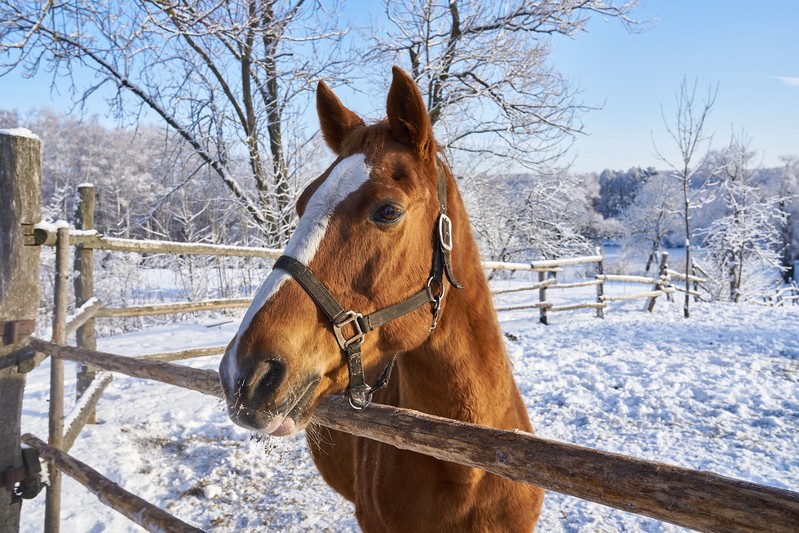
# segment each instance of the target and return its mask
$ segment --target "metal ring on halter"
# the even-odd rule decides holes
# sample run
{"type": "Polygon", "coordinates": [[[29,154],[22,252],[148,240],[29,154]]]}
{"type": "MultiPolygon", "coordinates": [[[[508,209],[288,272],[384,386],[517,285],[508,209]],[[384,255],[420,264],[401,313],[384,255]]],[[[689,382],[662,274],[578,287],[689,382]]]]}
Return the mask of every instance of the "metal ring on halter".
{"type": "Polygon", "coordinates": [[[373,393],[372,389],[367,391],[365,403],[362,405],[358,405],[353,402],[352,395],[350,394],[347,396],[348,402],[351,407],[356,410],[363,410],[371,404],[373,393]]]}

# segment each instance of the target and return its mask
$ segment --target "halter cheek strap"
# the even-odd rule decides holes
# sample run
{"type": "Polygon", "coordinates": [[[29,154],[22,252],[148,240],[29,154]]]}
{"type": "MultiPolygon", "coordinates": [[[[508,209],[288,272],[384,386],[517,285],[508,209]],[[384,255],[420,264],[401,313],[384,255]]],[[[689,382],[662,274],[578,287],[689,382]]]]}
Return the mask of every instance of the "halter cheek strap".
{"type": "Polygon", "coordinates": [[[454,276],[450,258],[452,247],[452,224],[446,212],[446,179],[443,169],[439,163],[438,184],[439,213],[433,239],[433,263],[430,277],[423,289],[402,301],[367,315],[344,309],[310,269],[295,258],[283,255],[277,260],[273,268],[284,270],[292,276],[321,309],[333,326],[333,332],[339,345],[347,360],[349,379],[348,393],[350,405],[356,409],[364,409],[371,401],[373,392],[387,385],[396,357],[386,366],[374,386],[366,384],[362,360],[361,348],[366,334],[386,323],[409,313],[427,304],[433,303],[431,335],[436,328],[445,291],[443,279],[445,272],[450,284],[457,288],[463,287],[454,276]],[[437,286],[437,293],[432,287],[434,281],[437,286]]]}

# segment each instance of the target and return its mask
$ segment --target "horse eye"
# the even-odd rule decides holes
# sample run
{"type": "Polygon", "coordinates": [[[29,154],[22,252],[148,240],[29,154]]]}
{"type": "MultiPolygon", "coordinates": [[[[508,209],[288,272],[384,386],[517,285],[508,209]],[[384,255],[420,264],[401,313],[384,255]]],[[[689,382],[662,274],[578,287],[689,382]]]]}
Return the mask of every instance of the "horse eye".
{"type": "Polygon", "coordinates": [[[381,224],[393,224],[399,221],[404,213],[400,207],[394,204],[384,204],[376,209],[372,216],[372,220],[376,223],[381,224]]]}

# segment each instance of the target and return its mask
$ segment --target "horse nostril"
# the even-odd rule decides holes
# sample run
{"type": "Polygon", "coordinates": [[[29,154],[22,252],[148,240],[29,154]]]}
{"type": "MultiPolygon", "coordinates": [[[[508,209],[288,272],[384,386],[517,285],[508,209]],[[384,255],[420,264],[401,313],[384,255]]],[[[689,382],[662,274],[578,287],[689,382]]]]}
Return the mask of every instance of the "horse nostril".
{"type": "Polygon", "coordinates": [[[286,365],[284,362],[274,359],[264,361],[261,361],[253,371],[250,387],[250,397],[253,404],[258,405],[272,397],[284,379],[286,374],[286,365]]]}

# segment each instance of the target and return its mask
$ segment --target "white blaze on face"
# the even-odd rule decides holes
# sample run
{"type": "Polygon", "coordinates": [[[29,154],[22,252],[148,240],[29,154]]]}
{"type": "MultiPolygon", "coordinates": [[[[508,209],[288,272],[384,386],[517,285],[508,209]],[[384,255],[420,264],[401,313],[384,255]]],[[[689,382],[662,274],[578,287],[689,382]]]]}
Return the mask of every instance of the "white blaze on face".
{"type": "MultiPolygon", "coordinates": [[[[308,267],[324,238],[329,221],[336,207],[351,194],[360,188],[369,179],[370,169],[366,164],[364,154],[354,154],[339,162],[326,179],[313,194],[307,204],[303,215],[299,220],[298,225],[285,249],[283,254],[293,257],[308,267]]],[[[228,357],[228,375],[231,380],[236,380],[236,356],[239,340],[249,327],[255,315],[277,292],[286,280],[290,279],[290,274],[278,269],[271,272],[257,292],[238,330],[228,357]]]]}

